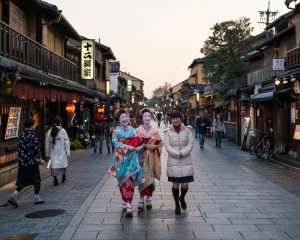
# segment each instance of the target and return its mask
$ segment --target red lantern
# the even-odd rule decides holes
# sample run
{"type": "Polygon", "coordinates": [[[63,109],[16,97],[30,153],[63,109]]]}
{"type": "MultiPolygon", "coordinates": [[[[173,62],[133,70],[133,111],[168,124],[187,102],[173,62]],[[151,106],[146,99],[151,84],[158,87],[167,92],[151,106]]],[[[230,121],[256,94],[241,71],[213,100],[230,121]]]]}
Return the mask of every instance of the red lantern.
{"type": "Polygon", "coordinates": [[[97,112],[100,113],[104,113],[104,107],[98,107],[97,112]]]}
{"type": "Polygon", "coordinates": [[[73,104],[68,104],[66,107],[67,114],[68,113],[74,113],[75,109],[75,105],[73,104]]]}

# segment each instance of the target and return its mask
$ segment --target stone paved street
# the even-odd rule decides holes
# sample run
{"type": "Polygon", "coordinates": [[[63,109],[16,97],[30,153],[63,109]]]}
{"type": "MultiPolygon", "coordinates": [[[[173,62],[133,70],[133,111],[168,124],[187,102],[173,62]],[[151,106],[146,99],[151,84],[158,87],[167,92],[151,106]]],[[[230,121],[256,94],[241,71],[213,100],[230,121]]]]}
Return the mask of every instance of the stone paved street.
{"type": "MultiPolygon", "coordinates": [[[[201,150],[195,140],[193,155],[195,170],[195,181],[191,186],[187,195],[188,213],[186,217],[180,218],[175,218],[173,213],[174,205],[170,184],[165,177],[166,152],[163,153],[163,179],[157,184],[153,204],[153,214],[151,218],[142,218],[135,210],[133,219],[124,218],[120,210],[121,198],[114,179],[105,174],[110,163],[109,157],[105,152],[102,156],[89,151],[70,166],[68,170],[68,178],[65,184],[54,187],[51,178],[42,184],[42,195],[48,202],[42,206],[33,206],[32,201],[32,192],[19,199],[20,209],[5,207],[0,208],[0,230],[2,239],[9,235],[18,234],[37,233],[36,239],[58,239],[62,240],[73,239],[81,240],[96,239],[281,239],[300,239],[300,173],[285,166],[259,160],[238,148],[225,140],[222,149],[215,149],[213,139],[209,138],[206,142],[205,149],[201,150]],[[65,214],[55,217],[39,219],[24,218],[25,214],[42,209],[62,209],[66,210],[65,214]]],[[[134,204],[138,202],[138,194],[136,190],[134,204]]]]}

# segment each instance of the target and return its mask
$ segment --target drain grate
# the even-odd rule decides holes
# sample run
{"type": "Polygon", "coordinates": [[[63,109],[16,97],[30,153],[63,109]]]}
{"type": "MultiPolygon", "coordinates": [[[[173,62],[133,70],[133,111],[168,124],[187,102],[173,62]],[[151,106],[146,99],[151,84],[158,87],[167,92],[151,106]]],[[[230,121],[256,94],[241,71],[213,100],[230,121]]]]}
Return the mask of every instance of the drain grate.
{"type": "Polygon", "coordinates": [[[25,215],[26,218],[45,218],[52,217],[64,214],[65,212],[65,210],[59,209],[47,209],[49,210],[44,210],[32,212],[25,215]]]}
{"type": "Polygon", "coordinates": [[[6,237],[5,240],[32,240],[39,234],[24,234],[20,235],[11,235],[6,237]]]}
{"type": "Polygon", "coordinates": [[[174,210],[153,210],[149,211],[140,211],[138,214],[139,217],[147,219],[175,219],[184,218],[186,217],[186,213],[182,213],[179,215],[175,215],[175,214],[174,210]]]}

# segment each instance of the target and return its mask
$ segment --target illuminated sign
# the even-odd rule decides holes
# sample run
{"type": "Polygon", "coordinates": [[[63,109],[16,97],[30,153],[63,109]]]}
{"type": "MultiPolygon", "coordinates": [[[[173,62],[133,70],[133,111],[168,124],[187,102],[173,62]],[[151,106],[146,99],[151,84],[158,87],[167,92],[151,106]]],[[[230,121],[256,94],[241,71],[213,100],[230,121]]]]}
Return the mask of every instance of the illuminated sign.
{"type": "Polygon", "coordinates": [[[94,55],[95,51],[95,45],[94,40],[82,40],[81,45],[81,78],[87,80],[94,80],[95,59],[94,55]]]}

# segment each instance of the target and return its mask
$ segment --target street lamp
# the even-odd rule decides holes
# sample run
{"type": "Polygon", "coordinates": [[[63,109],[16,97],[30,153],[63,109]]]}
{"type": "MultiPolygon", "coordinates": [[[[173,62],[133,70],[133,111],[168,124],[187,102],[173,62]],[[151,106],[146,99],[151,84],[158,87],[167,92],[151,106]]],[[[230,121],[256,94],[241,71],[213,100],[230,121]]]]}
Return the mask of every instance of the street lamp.
{"type": "Polygon", "coordinates": [[[199,107],[200,95],[198,92],[196,95],[196,102],[197,100],[196,105],[196,110],[198,116],[199,113],[199,107]]]}
{"type": "Polygon", "coordinates": [[[110,93],[110,82],[108,79],[106,82],[106,95],[109,95],[110,93]]]}

